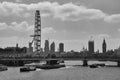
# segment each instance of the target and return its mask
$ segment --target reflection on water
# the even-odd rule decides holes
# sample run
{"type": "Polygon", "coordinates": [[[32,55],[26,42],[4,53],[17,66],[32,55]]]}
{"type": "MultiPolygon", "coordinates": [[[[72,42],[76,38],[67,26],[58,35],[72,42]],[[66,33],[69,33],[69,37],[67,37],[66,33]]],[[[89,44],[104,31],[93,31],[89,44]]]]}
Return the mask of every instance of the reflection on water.
{"type": "MultiPolygon", "coordinates": [[[[80,61],[65,61],[66,65],[67,65],[66,68],[54,69],[50,70],[46,70],[38,69],[35,71],[28,72],[24,72],[20,73],[19,69],[21,68],[19,67],[10,67],[9,66],[8,71],[6,71],[0,72],[0,80],[120,80],[120,76],[119,78],[120,74],[119,75],[120,71],[120,68],[118,67],[106,67],[96,68],[92,69],[88,67],[76,66],[74,65],[82,65],[82,62],[80,61]]],[[[90,61],[88,62],[89,64],[96,63],[104,63],[108,65],[116,65],[116,63],[114,62],[106,62],[90,61]]]]}

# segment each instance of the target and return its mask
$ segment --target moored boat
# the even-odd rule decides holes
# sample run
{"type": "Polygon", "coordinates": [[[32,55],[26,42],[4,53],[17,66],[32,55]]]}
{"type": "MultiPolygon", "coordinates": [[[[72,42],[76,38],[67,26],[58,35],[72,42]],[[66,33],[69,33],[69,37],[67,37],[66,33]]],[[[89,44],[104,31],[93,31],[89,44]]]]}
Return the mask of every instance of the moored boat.
{"type": "Polygon", "coordinates": [[[0,65],[0,71],[4,71],[8,70],[7,66],[5,66],[1,64],[0,65]]]}
{"type": "Polygon", "coordinates": [[[98,63],[100,64],[95,64],[101,67],[104,67],[106,65],[103,63],[98,63]]]}
{"type": "Polygon", "coordinates": [[[20,67],[20,72],[23,72],[34,71],[36,70],[36,67],[32,66],[25,66],[21,68],[20,67]]]}
{"type": "Polygon", "coordinates": [[[54,69],[58,68],[65,67],[65,64],[61,63],[63,64],[61,64],[60,60],[56,59],[48,59],[50,60],[46,60],[46,64],[38,65],[37,64],[36,68],[45,69],[54,69]]]}
{"type": "Polygon", "coordinates": [[[90,68],[95,68],[100,67],[104,67],[106,65],[103,63],[97,63],[90,65],[90,68]]]}
{"type": "Polygon", "coordinates": [[[92,68],[98,68],[98,65],[94,64],[93,64],[88,67],[92,68]]]}

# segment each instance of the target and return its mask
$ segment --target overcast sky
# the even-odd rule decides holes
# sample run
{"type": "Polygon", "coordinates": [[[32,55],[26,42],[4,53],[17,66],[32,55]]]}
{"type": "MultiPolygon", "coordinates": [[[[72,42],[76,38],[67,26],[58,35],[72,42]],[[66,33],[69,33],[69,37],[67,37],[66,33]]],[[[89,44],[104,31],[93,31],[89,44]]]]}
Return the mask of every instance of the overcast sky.
{"type": "Polygon", "coordinates": [[[95,50],[99,49],[101,51],[102,47],[103,38],[105,38],[107,43],[107,49],[114,49],[119,47],[120,45],[120,0],[0,0],[0,47],[15,46],[17,42],[21,47],[24,46],[28,46],[28,42],[32,41],[32,39],[30,36],[34,31],[34,16],[35,10],[40,10],[41,14],[42,30],[42,47],[44,47],[44,43],[45,39],[49,39],[50,43],[53,41],[56,43],[56,51],[58,47],[58,43],[63,42],[65,46],[65,51],[72,50],[79,51],[81,50],[83,46],[87,48],[90,37],[93,36],[93,39],[95,43],[95,50]]]}

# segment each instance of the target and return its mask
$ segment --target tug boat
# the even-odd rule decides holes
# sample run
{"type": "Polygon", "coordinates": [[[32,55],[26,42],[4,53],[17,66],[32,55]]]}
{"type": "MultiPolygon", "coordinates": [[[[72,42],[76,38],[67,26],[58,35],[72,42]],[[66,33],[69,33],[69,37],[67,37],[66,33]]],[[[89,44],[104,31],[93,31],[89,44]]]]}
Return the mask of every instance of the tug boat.
{"type": "Polygon", "coordinates": [[[32,66],[25,66],[21,68],[20,67],[20,72],[24,72],[35,71],[36,69],[36,67],[32,66]]]}
{"type": "Polygon", "coordinates": [[[0,65],[0,71],[4,71],[8,70],[7,66],[5,66],[1,64],[0,65]]]}
{"type": "Polygon", "coordinates": [[[36,68],[45,69],[55,69],[63,67],[65,67],[65,65],[63,59],[61,64],[61,60],[55,59],[48,59],[50,60],[46,60],[46,64],[38,65],[37,64],[36,68]]]}

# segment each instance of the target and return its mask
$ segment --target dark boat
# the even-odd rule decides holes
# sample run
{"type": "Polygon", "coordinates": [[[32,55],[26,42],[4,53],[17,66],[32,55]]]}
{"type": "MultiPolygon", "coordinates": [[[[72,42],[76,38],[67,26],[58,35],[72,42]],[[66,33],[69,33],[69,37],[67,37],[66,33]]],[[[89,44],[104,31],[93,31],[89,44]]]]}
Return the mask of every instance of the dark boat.
{"type": "Polygon", "coordinates": [[[1,64],[12,67],[23,66],[24,66],[24,61],[20,60],[2,60],[4,61],[1,60],[0,64],[1,64]]]}
{"type": "Polygon", "coordinates": [[[104,67],[106,65],[103,63],[96,63],[89,66],[91,67],[89,68],[93,68],[104,67]]]}
{"type": "Polygon", "coordinates": [[[98,68],[98,65],[97,64],[93,64],[88,67],[92,68],[98,68]]]}
{"type": "Polygon", "coordinates": [[[24,72],[35,71],[36,69],[36,67],[32,66],[25,66],[21,68],[20,67],[20,72],[24,72]]]}
{"type": "Polygon", "coordinates": [[[1,64],[0,65],[0,71],[4,71],[8,70],[7,66],[5,66],[1,64]]]}
{"type": "Polygon", "coordinates": [[[58,68],[65,67],[65,63],[64,65],[63,60],[61,64],[60,60],[56,59],[48,59],[50,60],[46,60],[46,64],[38,65],[37,64],[36,68],[45,69],[54,69],[58,68]]]}
{"type": "Polygon", "coordinates": [[[101,67],[104,67],[106,65],[103,63],[98,63],[100,64],[95,64],[101,67]]]}

